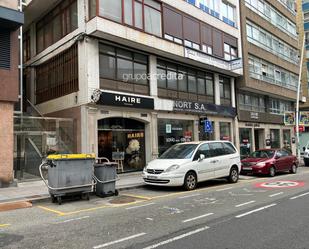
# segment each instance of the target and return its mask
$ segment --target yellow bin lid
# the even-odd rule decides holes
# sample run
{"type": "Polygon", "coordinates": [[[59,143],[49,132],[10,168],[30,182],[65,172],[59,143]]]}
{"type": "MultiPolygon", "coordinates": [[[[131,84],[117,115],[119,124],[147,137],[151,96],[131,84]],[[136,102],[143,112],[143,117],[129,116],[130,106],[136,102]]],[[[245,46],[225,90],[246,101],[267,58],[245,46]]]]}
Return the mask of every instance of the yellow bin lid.
{"type": "Polygon", "coordinates": [[[95,159],[95,154],[56,154],[54,155],[50,155],[46,158],[48,159],[51,160],[55,160],[72,159],[95,159]]]}

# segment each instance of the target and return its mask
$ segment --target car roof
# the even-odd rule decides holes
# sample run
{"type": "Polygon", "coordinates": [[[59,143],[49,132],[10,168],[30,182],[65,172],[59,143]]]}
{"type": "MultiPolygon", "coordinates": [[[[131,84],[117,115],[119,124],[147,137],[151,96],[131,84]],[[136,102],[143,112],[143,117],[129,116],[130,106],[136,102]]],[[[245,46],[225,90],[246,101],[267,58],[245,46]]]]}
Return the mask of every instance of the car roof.
{"type": "Polygon", "coordinates": [[[208,140],[206,141],[195,141],[180,143],[181,144],[200,144],[204,143],[217,142],[225,142],[232,143],[232,142],[225,140],[208,140]]]}

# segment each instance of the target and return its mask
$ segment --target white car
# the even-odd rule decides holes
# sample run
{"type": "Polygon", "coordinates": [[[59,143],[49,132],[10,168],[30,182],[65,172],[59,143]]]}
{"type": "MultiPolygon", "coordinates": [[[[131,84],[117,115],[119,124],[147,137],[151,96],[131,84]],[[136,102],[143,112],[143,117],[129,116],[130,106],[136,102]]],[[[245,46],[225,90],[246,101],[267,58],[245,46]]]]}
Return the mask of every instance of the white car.
{"type": "Polygon", "coordinates": [[[304,155],[303,154],[304,162],[305,166],[309,166],[309,141],[305,147],[303,147],[304,155]]]}
{"type": "Polygon", "coordinates": [[[162,154],[159,158],[149,162],[143,171],[143,178],[146,184],[150,185],[169,186],[183,186],[188,190],[192,190],[196,188],[198,182],[200,182],[215,178],[227,177],[230,182],[235,183],[238,181],[239,175],[241,168],[240,156],[236,148],[231,142],[225,141],[206,141],[202,142],[191,142],[175,144],[162,154]]]}

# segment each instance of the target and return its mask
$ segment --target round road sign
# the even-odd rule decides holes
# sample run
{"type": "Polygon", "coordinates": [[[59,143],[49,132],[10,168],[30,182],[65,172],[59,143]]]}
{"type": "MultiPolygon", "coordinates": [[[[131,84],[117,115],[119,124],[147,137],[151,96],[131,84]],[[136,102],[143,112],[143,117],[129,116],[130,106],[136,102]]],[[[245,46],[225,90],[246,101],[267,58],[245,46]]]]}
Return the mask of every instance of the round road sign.
{"type": "Polygon", "coordinates": [[[255,187],[262,188],[292,188],[305,186],[303,185],[306,183],[298,181],[282,180],[277,180],[279,181],[275,181],[259,183],[255,184],[255,187]]]}

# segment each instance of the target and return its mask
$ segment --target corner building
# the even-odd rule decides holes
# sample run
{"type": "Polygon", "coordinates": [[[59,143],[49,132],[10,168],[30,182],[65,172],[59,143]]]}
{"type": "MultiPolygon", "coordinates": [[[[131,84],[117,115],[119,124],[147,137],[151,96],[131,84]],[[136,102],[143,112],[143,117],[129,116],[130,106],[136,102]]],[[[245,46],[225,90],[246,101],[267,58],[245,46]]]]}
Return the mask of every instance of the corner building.
{"type": "Polygon", "coordinates": [[[239,1],[235,0],[226,1],[116,0],[88,0],[41,1],[31,0],[25,9],[27,20],[25,31],[26,42],[29,46],[25,57],[27,97],[44,116],[75,119],[76,149],[72,152],[95,153],[99,157],[105,157],[118,162],[120,171],[128,172],[142,169],[146,163],[161,154],[172,145],[178,142],[211,139],[225,139],[238,143],[238,134],[236,114],[235,77],[242,75],[242,52],[240,26],[239,1]],[[203,119],[212,122],[213,131],[209,133],[204,132],[203,119]]]}
{"type": "Polygon", "coordinates": [[[237,80],[237,103],[239,123],[239,137],[241,154],[245,155],[259,148],[274,148],[285,147],[290,149],[296,154],[295,137],[294,130],[292,125],[288,126],[284,125],[284,112],[295,112],[299,67],[299,47],[296,24],[296,20],[295,1],[283,0],[274,1],[258,0],[245,0],[240,2],[241,23],[244,69],[244,75],[237,80]]]}

